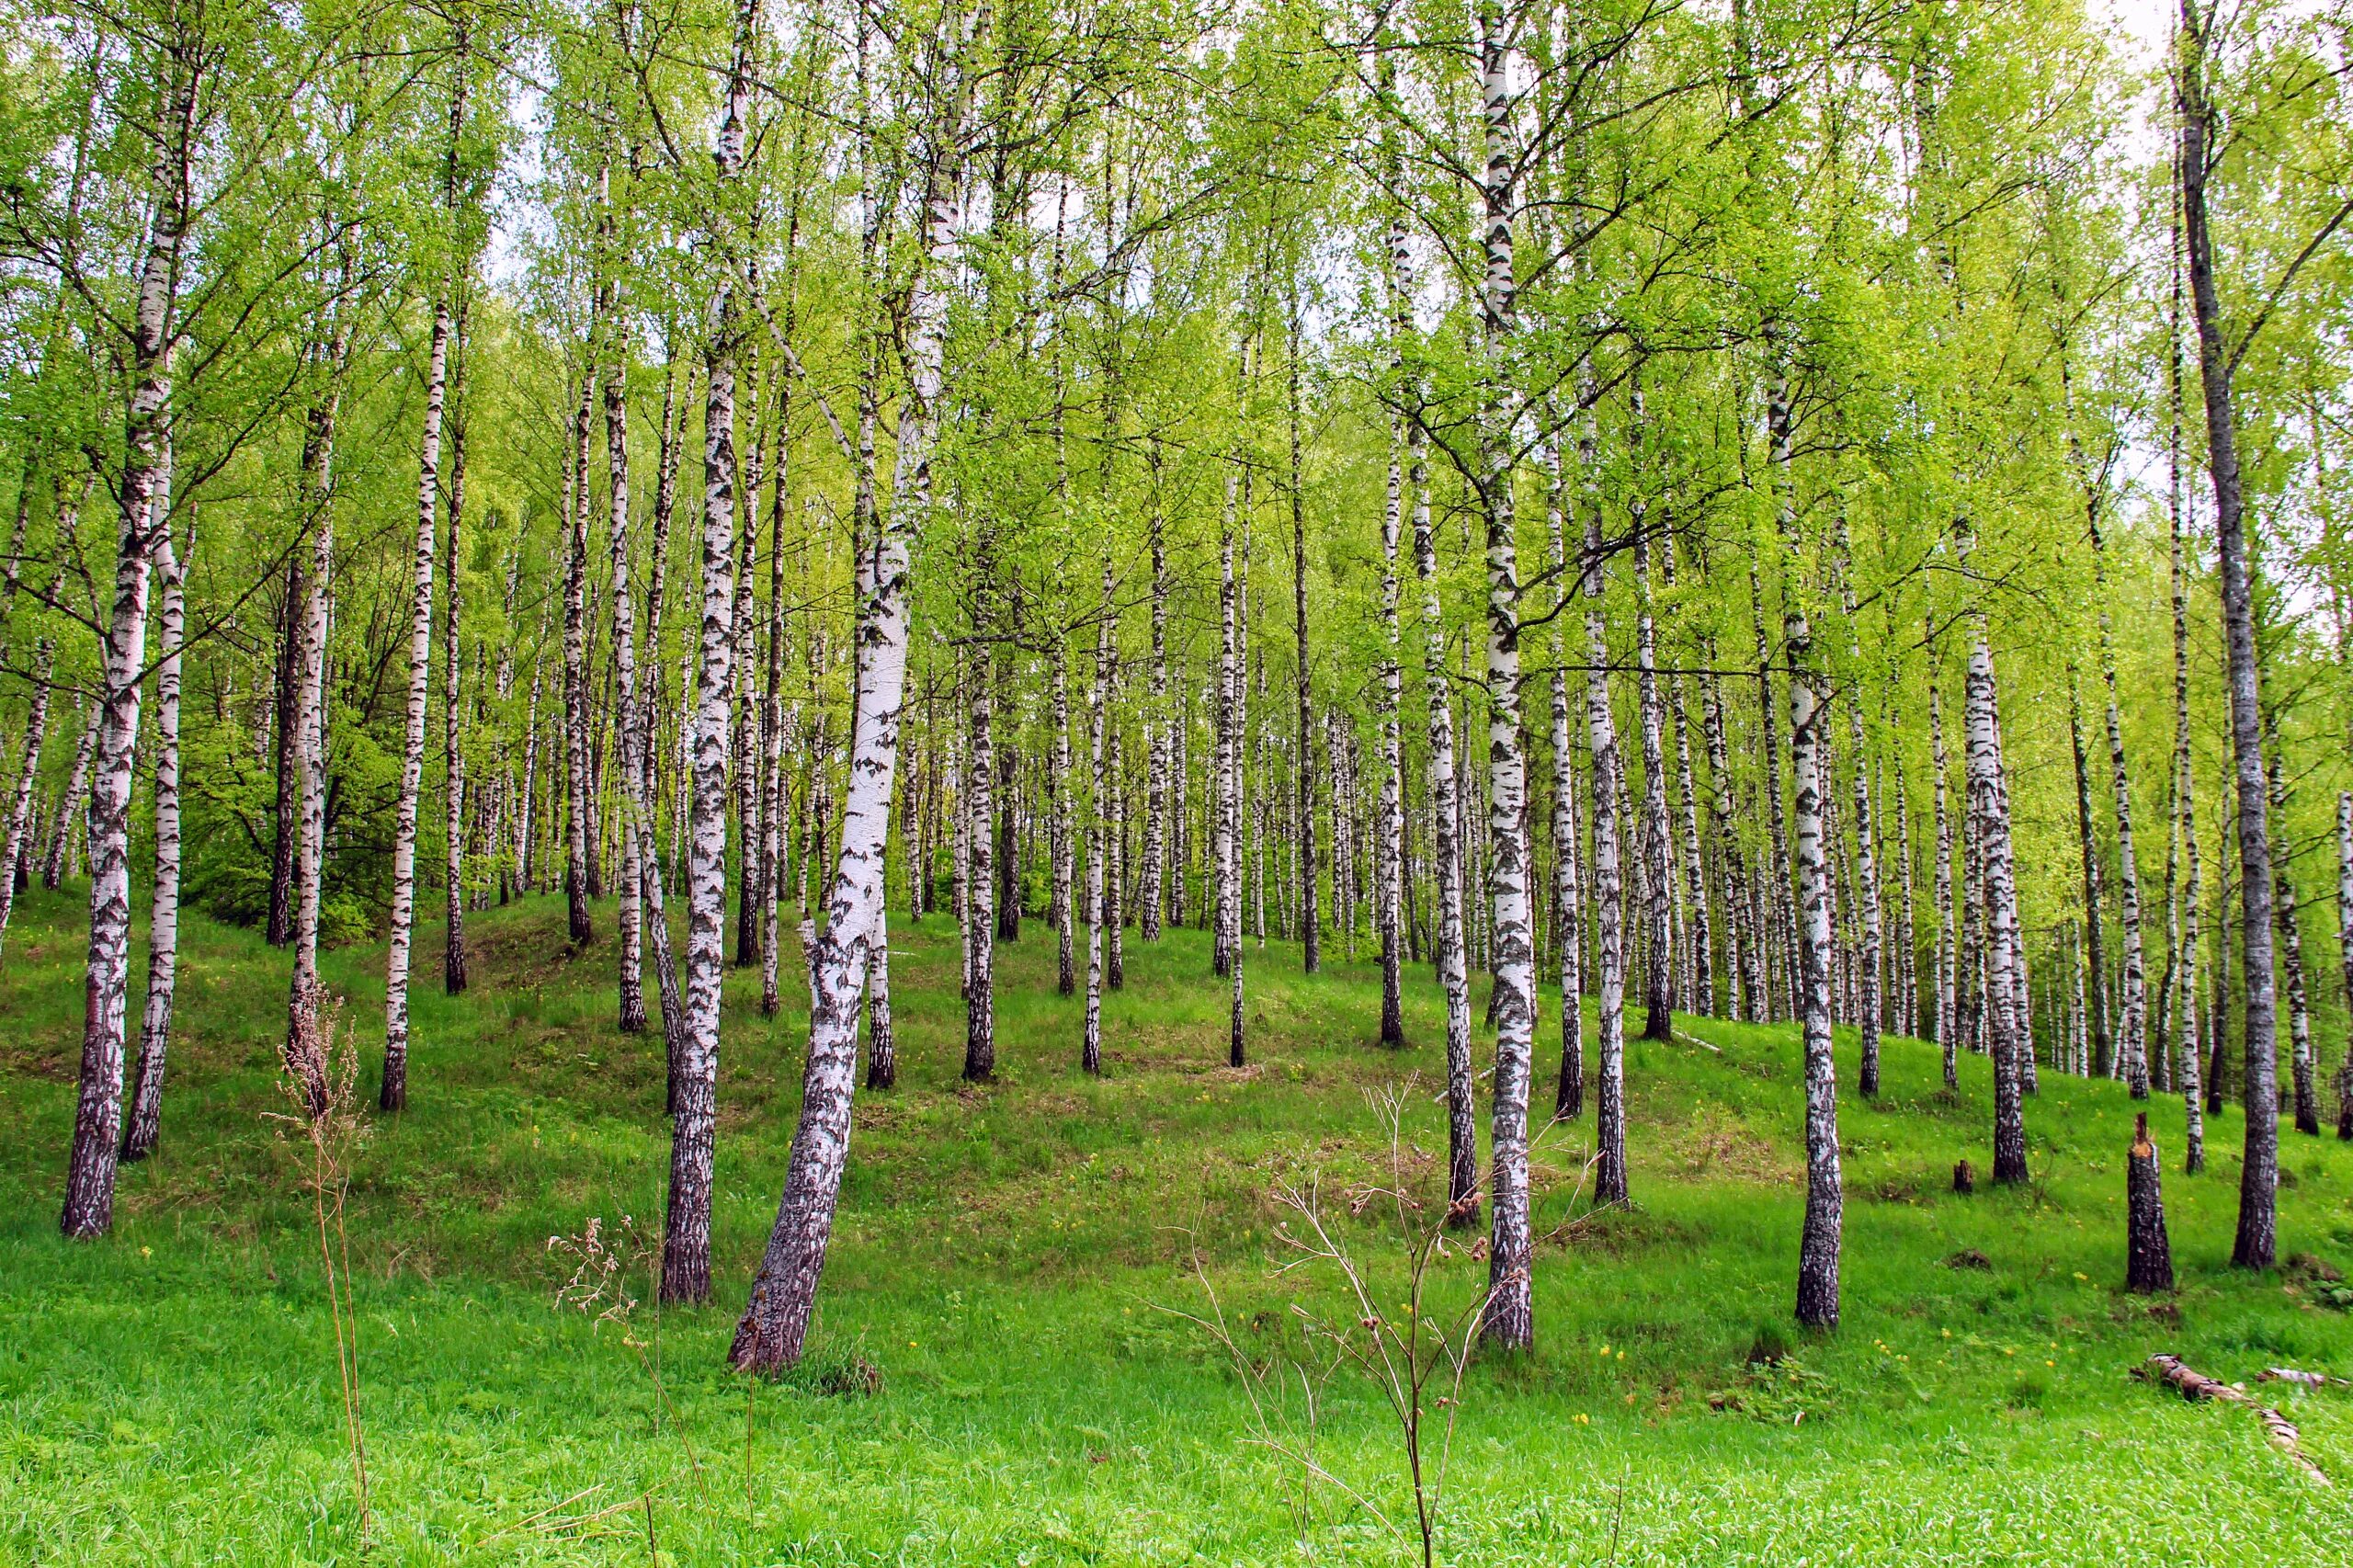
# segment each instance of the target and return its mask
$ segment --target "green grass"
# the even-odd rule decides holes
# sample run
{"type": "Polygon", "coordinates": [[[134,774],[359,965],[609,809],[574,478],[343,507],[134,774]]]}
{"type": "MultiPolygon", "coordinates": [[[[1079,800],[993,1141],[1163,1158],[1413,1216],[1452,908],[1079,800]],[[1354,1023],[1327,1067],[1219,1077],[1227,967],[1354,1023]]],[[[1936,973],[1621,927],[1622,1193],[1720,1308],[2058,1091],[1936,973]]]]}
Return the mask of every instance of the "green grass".
{"type": "MultiPolygon", "coordinates": [[[[1036,923],[999,959],[999,1085],[962,1086],[954,936],[944,920],[893,937],[902,1087],[859,1100],[852,1159],[812,1359],[822,1371],[861,1355],[884,1379],[872,1398],[821,1392],[817,1377],[749,1391],[721,1361],[782,1180],[806,1018],[756,1017],[756,972],[730,976],[710,1309],[633,1319],[663,1394],[618,1326],[557,1309],[548,1237],[628,1214],[657,1234],[667,1161],[657,1045],[611,1028],[610,940],[573,960],[553,902],[475,917],[476,989],[441,995],[438,935],[419,956],[412,1111],[378,1128],[358,1155],[350,1224],[379,1562],[645,1562],[648,1513],[665,1561],[701,1563],[1381,1562],[1405,1560],[1404,1543],[1327,1494],[1302,1547],[1279,1461],[1252,1443],[1247,1404],[1222,1353],[1165,1307],[1199,1304],[1184,1263],[1196,1239],[1230,1311],[1245,1324],[1325,1285],[1275,1274],[1273,1179],[1321,1169],[1331,1190],[1375,1172],[1381,1135],[1364,1092],[1412,1074],[1440,1081],[1437,1000],[1426,969],[1411,975],[1406,1051],[1373,1047],[1378,970],[1343,961],[1309,982],[1290,948],[1248,953],[1254,1066],[1224,1068],[1224,1001],[1198,932],[1128,947],[1129,987],[1107,1003],[1107,1077],[1077,1073],[1078,1005],[1051,995],[1052,935],[1036,923]],[[619,1510],[568,1530],[526,1519],[585,1492],[554,1517],[619,1510]]],[[[2046,1077],[2029,1107],[2032,1189],[1950,1196],[1952,1161],[1989,1165],[1987,1065],[1966,1059],[1959,1098],[1945,1096],[1930,1047],[1892,1040],[1878,1104],[1846,1094],[1845,1324],[1821,1341],[1788,1327],[1802,1196],[1796,1050],[1789,1031],[1698,1022],[1708,1044],[1629,1047],[1634,1212],[1597,1216],[1539,1252],[1536,1354],[1477,1369],[1466,1388],[1439,1553],[1449,1563],[2342,1562],[2353,1529],[2353,1390],[2274,1393],[2338,1490],[2300,1480],[2244,1411],[2184,1404],[2127,1377],[2159,1348],[2229,1380],[2279,1363],[2353,1372],[2353,1323],[2287,1276],[2229,1270],[2240,1119],[2212,1119],[2209,1174],[2180,1176],[2178,1103],[2154,1104],[2181,1292],[2157,1310],[2120,1291],[2129,1104],[2120,1087],[2046,1077]],[[1753,1370],[1746,1352],[1778,1330],[1796,1355],[1753,1370]],[[1964,1248],[1992,1268],[1946,1267],[1964,1248]]],[[[324,1290],[291,1161],[270,1123],[286,961],[248,932],[189,919],[161,1154],[124,1173],[114,1236],[70,1246],[54,1231],[80,1028],[80,903],[35,892],[17,911],[0,989],[0,1561],[353,1562],[359,1545],[324,1290]]],[[[2353,1267],[2353,1149],[2285,1132],[2282,1248],[2353,1267]]],[[[1402,1500],[1392,1435],[1368,1391],[1337,1390],[1324,1415],[1326,1462],[1393,1511],[1402,1500]]],[[[1590,1118],[1539,1142],[1539,1229],[1574,1214],[1590,1118]]],[[[381,948],[331,953],[327,971],[374,1065],[381,1019],[381,948]]],[[[1436,1287],[1449,1305],[1479,1289],[1485,1265],[1458,1253],[1436,1287]]],[[[1441,1111],[1421,1093],[1408,1129],[1421,1149],[1443,1149],[1441,1111]]]]}

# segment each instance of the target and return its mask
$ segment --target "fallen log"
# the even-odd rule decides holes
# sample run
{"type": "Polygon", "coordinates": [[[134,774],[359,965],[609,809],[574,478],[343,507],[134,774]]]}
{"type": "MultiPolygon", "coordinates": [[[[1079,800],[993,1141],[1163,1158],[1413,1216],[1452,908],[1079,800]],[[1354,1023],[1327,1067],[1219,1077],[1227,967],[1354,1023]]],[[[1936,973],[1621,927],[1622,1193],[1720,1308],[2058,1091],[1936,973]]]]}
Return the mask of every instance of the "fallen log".
{"type": "Polygon", "coordinates": [[[2341,1387],[2353,1386],[2353,1381],[2327,1374],[2289,1368],[2267,1368],[2259,1376],[2259,1381],[2290,1383],[2315,1390],[2334,1386],[2341,1387]]]}
{"type": "Polygon", "coordinates": [[[2240,1385],[2227,1384],[2195,1370],[2176,1356],[2163,1353],[2152,1356],[2144,1367],[2134,1369],[2139,1376],[2171,1386],[2188,1399],[2197,1402],[2218,1401],[2235,1404],[2253,1411],[2264,1426],[2271,1441],[2310,1479],[2325,1487],[2330,1484],[2325,1473],[2301,1450],[2299,1429],[2276,1409],[2257,1403],[2240,1385]]]}

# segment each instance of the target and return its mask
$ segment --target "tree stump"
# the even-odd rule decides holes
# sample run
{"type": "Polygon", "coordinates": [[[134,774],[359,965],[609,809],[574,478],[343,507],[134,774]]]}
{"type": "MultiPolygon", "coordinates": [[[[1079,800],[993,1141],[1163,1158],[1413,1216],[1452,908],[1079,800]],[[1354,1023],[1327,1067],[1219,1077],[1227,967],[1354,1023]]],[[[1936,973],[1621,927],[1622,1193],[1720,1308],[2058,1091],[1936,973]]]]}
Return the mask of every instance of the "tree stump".
{"type": "Polygon", "coordinates": [[[1956,1194],[1967,1196],[1974,1193],[1974,1176],[1973,1168],[1970,1161],[1963,1159],[1954,1165],[1951,1190],[1956,1194]]]}
{"type": "Polygon", "coordinates": [[[2136,1129],[2128,1164],[2128,1289],[2137,1293],[2158,1293],[2173,1290],[2174,1277],[2161,1193],[2159,1157],[2148,1132],[2146,1113],[2136,1118],[2136,1129]]]}

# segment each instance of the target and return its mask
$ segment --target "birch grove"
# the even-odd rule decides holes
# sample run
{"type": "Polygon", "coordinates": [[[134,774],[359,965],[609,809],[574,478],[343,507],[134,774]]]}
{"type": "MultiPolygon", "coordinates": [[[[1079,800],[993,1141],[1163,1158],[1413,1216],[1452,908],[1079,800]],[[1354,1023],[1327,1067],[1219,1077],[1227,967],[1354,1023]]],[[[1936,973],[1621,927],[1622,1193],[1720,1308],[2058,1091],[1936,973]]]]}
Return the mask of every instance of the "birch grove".
{"type": "Polygon", "coordinates": [[[0,585],[0,966],[40,964],[69,918],[85,982],[70,1118],[55,1198],[66,1236],[104,1236],[124,1181],[153,1200],[179,1085],[226,1056],[203,1019],[217,927],[249,925],[286,970],[285,1060],[338,1028],[369,1041],[366,1094],[433,1136],[439,1025],[517,976],[597,976],[595,1018],[518,1010],[516,1026],[669,1137],[658,1301],[741,1306],[732,1363],[772,1376],[809,1352],[830,1244],[860,1191],[858,1091],[962,1119],[1048,1075],[1111,1105],[1178,1056],[1217,1096],[1272,1096],[1296,1017],[1427,1083],[1407,1137],[1445,1138],[1443,1221],[1484,1232],[1478,1340],[1526,1353],[1570,1286],[1549,1239],[1669,1179],[1683,1148],[1677,1073],[1749,1072],[1805,1151],[1793,1316],[1832,1329],[1864,1176],[1841,1165],[1840,1084],[1875,1118],[1935,1102],[1952,1161],[2007,1187],[2046,1176],[2038,1089],[2105,1075],[2181,1132],[2182,1178],[2209,1182],[2207,1131],[2241,1140],[2234,1262],[2260,1271],[2284,1254],[2281,1140],[2353,1132],[2353,502],[2342,45],[2311,18],[2181,6],[2151,60],[2047,6],[1808,24],[1777,10],[1595,12],[1499,0],[1461,13],[856,0],[306,16],[142,0],[122,16],[74,3],[72,25],[12,54],[6,152],[0,498],[14,529],[0,585]],[[738,1176],[746,1149],[782,1153],[780,1199],[756,1262],[738,1176]],[[1163,1029],[1154,1010],[1212,984],[1213,1030],[1163,1029]],[[2156,137],[2117,139],[2128,96],[2156,137]]]}

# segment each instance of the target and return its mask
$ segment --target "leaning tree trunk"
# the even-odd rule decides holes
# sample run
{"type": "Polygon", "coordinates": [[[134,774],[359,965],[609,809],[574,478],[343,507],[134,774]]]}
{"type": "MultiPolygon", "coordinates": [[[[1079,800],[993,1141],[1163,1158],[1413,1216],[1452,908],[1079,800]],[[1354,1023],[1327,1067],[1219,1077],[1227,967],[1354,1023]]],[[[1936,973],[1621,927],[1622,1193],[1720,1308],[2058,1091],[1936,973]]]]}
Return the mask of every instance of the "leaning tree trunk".
{"type": "Polygon", "coordinates": [[[178,331],[172,316],[183,243],[191,217],[199,81],[204,66],[177,36],[160,66],[154,206],[131,327],[115,594],[101,651],[101,687],[96,710],[95,765],[87,820],[91,892],[85,1023],[74,1136],[60,1229],[70,1239],[94,1239],[110,1229],[119,1154],[131,920],[129,856],[130,817],[152,558],[166,529],[171,351],[178,331]]]}
{"type": "Polygon", "coordinates": [[[2245,1002],[2245,1132],[2234,1264],[2256,1270],[2272,1267],[2277,1246],[2276,1002],[2273,946],[2274,914],[2266,781],[2261,750],[2259,676],[2233,384],[2236,358],[2227,340],[2216,284],[2206,185],[2213,113],[2204,84],[2205,24],[2192,0],[2182,0],[2183,62],[2175,77],[2180,109],[2180,185],[2207,431],[2208,466],[2213,491],[2235,775],[2245,1002]]]}
{"type": "Polygon", "coordinates": [[[858,619],[854,741],[838,859],[828,899],[828,923],[812,963],[812,1026],[801,1119],[791,1144],[786,1188],[729,1358],[740,1370],[772,1373],[797,1362],[802,1348],[847,1153],[856,1060],[857,1009],[885,894],[882,872],[897,752],[908,640],[907,585],[911,542],[932,495],[930,463],[941,392],[947,299],[941,290],[956,244],[959,207],[954,152],[963,141],[963,82],[953,63],[943,72],[950,103],[926,176],[924,259],[910,285],[904,342],[910,383],[899,426],[898,464],[888,523],[879,533],[871,562],[856,576],[863,597],[858,619]]]}
{"type": "Polygon", "coordinates": [[[93,759],[106,716],[103,703],[94,705],[85,700],[81,709],[84,717],[79,743],[63,789],[57,799],[53,821],[49,832],[41,880],[46,891],[57,892],[65,879],[72,856],[72,834],[75,820],[75,807],[83,801],[89,785],[93,759]]]}
{"type": "Polygon", "coordinates": [[[157,573],[160,587],[160,660],[156,673],[156,744],[153,813],[156,856],[152,898],[147,994],[122,1157],[132,1162],[153,1152],[158,1142],[160,1109],[174,1001],[182,848],[180,812],[179,710],[185,621],[186,556],[176,552],[169,533],[167,495],[171,457],[167,442],[157,483],[157,573]]]}

